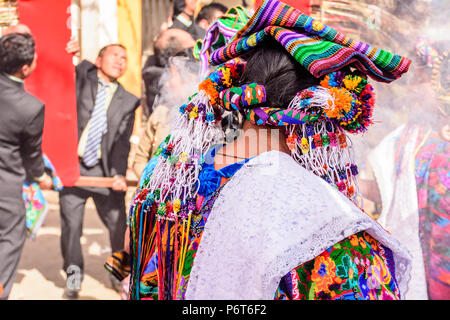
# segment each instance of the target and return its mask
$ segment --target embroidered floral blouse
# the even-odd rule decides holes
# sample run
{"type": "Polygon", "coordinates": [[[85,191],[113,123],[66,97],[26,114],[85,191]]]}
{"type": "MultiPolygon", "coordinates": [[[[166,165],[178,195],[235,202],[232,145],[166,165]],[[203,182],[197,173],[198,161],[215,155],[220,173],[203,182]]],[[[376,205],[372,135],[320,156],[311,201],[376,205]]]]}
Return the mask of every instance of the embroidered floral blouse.
{"type": "MultiPolygon", "coordinates": [[[[303,264],[292,270],[282,278],[274,295],[274,299],[286,300],[297,299],[373,300],[390,299],[399,299],[400,295],[395,277],[395,266],[391,251],[379,243],[366,232],[360,232],[339,242],[312,260],[303,264]]],[[[192,216],[187,252],[183,268],[181,280],[177,290],[177,299],[184,299],[190,274],[203,232],[207,220],[215,201],[224,185],[249,159],[230,165],[219,170],[215,170],[213,164],[204,165],[199,177],[200,184],[197,201],[197,214],[192,216]]],[[[140,282],[140,293],[141,299],[158,299],[157,255],[155,253],[147,264],[140,282]]]]}

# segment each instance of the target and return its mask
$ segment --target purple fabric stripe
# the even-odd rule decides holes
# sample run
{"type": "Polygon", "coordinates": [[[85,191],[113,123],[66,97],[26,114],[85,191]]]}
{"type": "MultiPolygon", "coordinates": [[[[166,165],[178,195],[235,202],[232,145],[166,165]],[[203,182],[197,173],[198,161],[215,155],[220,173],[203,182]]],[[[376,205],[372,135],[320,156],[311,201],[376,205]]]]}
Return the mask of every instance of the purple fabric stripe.
{"type": "Polygon", "coordinates": [[[293,39],[300,39],[309,38],[308,36],[303,34],[297,33],[290,31],[285,30],[285,31],[281,32],[283,33],[278,37],[278,41],[283,44],[284,47],[286,42],[287,43],[293,39]]]}
{"type": "Polygon", "coordinates": [[[250,109],[264,122],[266,122],[269,117],[264,111],[259,108],[253,108],[255,109],[250,109]]]}
{"type": "Polygon", "coordinates": [[[276,11],[277,7],[279,7],[279,3],[275,2],[269,2],[266,8],[260,8],[263,9],[259,12],[264,14],[256,19],[255,20],[256,24],[252,26],[247,30],[246,29],[245,35],[249,34],[254,32],[254,30],[259,30],[263,28],[263,26],[267,26],[267,20],[268,22],[271,15],[272,17],[272,12],[276,11]]]}

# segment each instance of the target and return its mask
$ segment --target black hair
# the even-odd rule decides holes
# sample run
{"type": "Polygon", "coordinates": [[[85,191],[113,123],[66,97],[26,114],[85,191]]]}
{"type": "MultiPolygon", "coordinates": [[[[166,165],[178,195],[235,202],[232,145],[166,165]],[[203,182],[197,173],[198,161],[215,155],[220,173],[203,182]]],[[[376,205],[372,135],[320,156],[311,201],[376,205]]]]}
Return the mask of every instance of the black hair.
{"type": "Polygon", "coordinates": [[[9,74],[13,74],[17,72],[22,66],[27,65],[31,65],[34,59],[35,53],[35,43],[33,37],[29,34],[16,33],[12,33],[0,38],[0,71],[9,74]]]}
{"type": "Polygon", "coordinates": [[[217,10],[218,11],[225,13],[227,12],[228,8],[224,5],[220,3],[214,2],[211,3],[202,7],[198,14],[196,19],[196,23],[199,23],[202,19],[206,19],[210,25],[213,21],[214,14],[217,10]]]}
{"type": "MultiPolygon", "coordinates": [[[[265,106],[272,107],[287,108],[290,102],[298,92],[306,88],[319,84],[320,80],[314,76],[302,66],[276,41],[271,38],[266,40],[250,52],[242,57],[247,63],[243,73],[239,81],[239,85],[254,83],[264,86],[266,91],[266,99],[265,106]]],[[[238,112],[230,112],[223,115],[221,123],[225,136],[226,141],[230,142],[237,137],[244,123],[244,116],[238,112]]]]}
{"type": "Polygon", "coordinates": [[[247,64],[241,77],[240,84],[242,85],[254,82],[264,86],[266,91],[266,105],[272,107],[287,108],[288,104],[295,96],[298,92],[306,88],[319,84],[319,79],[315,77],[292,57],[281,44],[272,39],[267,39],[246,56],[247,64]]]}

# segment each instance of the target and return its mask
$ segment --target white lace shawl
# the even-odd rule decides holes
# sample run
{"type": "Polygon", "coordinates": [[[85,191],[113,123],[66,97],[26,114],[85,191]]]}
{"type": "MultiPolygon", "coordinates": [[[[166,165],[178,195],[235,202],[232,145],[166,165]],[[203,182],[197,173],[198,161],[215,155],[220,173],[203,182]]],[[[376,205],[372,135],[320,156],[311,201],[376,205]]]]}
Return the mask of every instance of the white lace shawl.
{"type": "Polygon", "coordinates": [[[395,158],[395,153],[398,142],[405,129],[405,126],[401,126],[384,138],[381,142],[369,155],[368,160],[376,178],[379,189],[382,202],[382,211],[377,221],[391,232],[392,236],[398,239],[410,251],[412,258],[411,280],[409,284],[409,290],[404,299],[411,300],[417,300],[428,299],[422,251],[419,238],[419,221],[418,204],[415,177],[414,150],[417,138],[417,129],[405,146],[403,158],[408,160],[407,166],[403,166],[400,176],[396,177],[395,158]]]}
{"type": "Polygon", "coordinates": [[[371,218],[360,210],[339,192],[321,179],[303,168],[288,155],[277,151],[269,151],[251,160],[235,174],[222,190],[214,205],[205,228],[194,262],[186,294],[186,299],[209,299],[222,300],[259,299],[268,300],[273,299],[277,287],[281,278],[294,268],[314,258],[339,241],[351,235],[364,230],[393,251],[396,268],[396,276],[402,293],[406,292],[410,269],[410,258],[406,249],[371,218]]]}

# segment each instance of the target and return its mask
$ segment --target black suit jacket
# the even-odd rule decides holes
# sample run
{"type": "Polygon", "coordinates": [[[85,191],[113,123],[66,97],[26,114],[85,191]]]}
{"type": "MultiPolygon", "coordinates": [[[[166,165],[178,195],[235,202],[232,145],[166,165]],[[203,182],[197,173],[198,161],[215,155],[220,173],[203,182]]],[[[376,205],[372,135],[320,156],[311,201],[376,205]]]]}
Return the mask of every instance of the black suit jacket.
{"type": "Polygon", "coordinates": [[[41,176],[44,172],[44,165],[41,146],[44,121],[44,104],[36,98],[24,90],[24,85],[10,79],[4,74],[0,74],[0,197],[17,198],[22,198],[22,186],[26,177],[30,180],[41,176]]]}
{"type": "MultiPolygon", "coordinates": [[[[135,117],[135,110],[140,104],[140,100],[135,96],[127,91],[119,84],[107,112],[107,133],[102,137],[101,147],[102,157],[101,161],[105,172],[105,176],[112,177],[115,175],[126,175],[128,154],[130,150],[130,144],[129,140],[132,133],[135,117]]],[[[98,82],[97,67],[84,59],[76,68],[76,84],[77,106],[78,140],[89,121],[95,105],[95,100],[98,88],[98,82]]]]}

